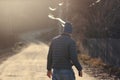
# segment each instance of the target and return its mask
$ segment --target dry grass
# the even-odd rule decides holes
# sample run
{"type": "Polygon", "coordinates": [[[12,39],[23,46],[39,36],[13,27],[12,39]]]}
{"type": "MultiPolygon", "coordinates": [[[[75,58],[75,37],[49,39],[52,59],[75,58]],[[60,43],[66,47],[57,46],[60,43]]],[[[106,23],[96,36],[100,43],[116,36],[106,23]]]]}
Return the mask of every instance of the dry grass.
{"type": "Polygon", "coordinates": [[[80,61],[84,64],[90,66],[88,67],[93,68],[102,69],[104,72],[109,74],[109,76],[114,75],[117,77],[120,77],[120,68],[118,67],[114,67],[116,66],[106,64],[99,58],[92,58],[87,54],[80,54],[79,57],[80,61]]]}
{"type": "Polygon", "coordinates": [[[80,54],[79,58],[83,63],[93,67],[101,67],[105,65],[101,59],[99,58],[92,58],[87,54],[80,54]]]}

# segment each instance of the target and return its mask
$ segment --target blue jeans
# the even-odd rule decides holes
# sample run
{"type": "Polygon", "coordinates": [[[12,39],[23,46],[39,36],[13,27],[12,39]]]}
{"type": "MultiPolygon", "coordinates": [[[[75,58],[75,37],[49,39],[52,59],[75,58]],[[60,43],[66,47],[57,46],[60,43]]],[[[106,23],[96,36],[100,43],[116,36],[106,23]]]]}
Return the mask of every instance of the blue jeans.
{"type": "Polygon", "coordinates": [[[64,70],[53,69],[53,71],[52,80],[75,80],[75,76],[73,70],[71,69],[72,70],[62,69],[64,70]]]}

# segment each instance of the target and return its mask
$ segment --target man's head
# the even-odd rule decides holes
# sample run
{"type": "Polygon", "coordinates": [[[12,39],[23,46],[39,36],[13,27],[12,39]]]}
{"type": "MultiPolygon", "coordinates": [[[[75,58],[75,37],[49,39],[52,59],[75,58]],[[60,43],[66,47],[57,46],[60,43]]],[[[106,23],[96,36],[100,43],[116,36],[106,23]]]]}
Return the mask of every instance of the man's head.
{"type": "Polygon", "coordinates": [[[72,34],[72,24],[68,22],[66,22],[64,26],[63,32],[65,33],[72,34]]]}

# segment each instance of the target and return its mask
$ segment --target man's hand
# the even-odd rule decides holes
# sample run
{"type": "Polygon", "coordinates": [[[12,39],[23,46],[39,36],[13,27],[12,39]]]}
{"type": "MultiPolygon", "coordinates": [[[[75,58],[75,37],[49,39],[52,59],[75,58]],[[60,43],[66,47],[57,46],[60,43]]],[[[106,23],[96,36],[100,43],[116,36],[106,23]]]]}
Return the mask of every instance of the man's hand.
{"type": "Polygon", "coordinates": [[[47,75],[50,79],[52,75],[52,73],[53,72],[49,71],[48,70],[47,75]]]}
{"type": "Polygon", "coordinates": [[[79,71],[78,73],[80,77],[84,76],[82,75],[82,71],[79,71]]]}

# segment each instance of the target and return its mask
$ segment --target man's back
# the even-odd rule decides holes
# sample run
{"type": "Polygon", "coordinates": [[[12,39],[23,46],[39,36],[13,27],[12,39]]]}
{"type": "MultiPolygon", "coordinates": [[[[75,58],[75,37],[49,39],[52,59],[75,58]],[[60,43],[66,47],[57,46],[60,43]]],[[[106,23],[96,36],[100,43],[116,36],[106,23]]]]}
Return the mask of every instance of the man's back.
{"type": "Polygon", "coordinates": [[[70,58],[69,47],[70,45],[73,41],[69,35],[63,34],[61,35],[60,35],[54,38],[52,42],[52,51],[53,49],[52,56],[53,64],[53,68],[58,69],[71,69],[72,64],[71,63],[70,58]]]}

